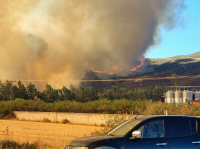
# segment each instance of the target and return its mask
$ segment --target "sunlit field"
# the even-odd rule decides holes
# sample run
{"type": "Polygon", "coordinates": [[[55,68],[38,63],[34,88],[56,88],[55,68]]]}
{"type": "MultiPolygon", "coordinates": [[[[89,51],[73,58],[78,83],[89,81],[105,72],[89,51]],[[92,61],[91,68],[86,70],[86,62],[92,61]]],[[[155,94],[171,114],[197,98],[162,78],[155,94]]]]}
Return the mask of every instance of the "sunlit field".
{"type": "Polygon", "coordinates": [[[88,136],[90,136],[92,132],[102,129],[102,127],[96,126],[79,125],[71,124],[52,123],[36,122],[25,121],[11,120],[0,120],[0,141],[9,139],[9,140],[18,142],[19,143],[29,142],[30,143],[38,143],[40,148],[45,149],[43,148],[50,149],[63,149],[66,144],[72,140],[78,138],[88,136]]]}

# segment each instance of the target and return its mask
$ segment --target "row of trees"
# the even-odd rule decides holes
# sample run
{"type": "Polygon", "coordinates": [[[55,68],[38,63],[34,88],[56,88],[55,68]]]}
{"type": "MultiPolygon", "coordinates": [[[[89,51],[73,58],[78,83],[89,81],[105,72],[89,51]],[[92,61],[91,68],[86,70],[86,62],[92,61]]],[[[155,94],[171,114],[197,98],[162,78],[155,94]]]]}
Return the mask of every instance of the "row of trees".
{"type": "Polygon", "coordinates": [[[12,89],[12,96],[15,98],[19,98],[27,100],[29,99],[32,100],[41,100],[50,103],[69,100],[72,101],[85,102],[92,101],[100,99],[105,98],[109,100],[119,99],[138,100],[143,100],[145,99],[155,101],[162,101],[163,99],[163,95],[166,91],[166,89],[159,86],[154,87],[156,88],[148,87],[145,89],[126,90],[126,88],[118,88],[114,86],[110,89],[105,90],[102,92],[96,93],[92,87],[79,87],[78,89],[74,89],[70,90],[64,86],[60,89],[56,89],[52,88],[49,84],[47,84],[45,90],[41,92],[37,90],[37,89],[34,84],[30,83],[25,87],[21,82],[22,81],[18,81],[16,85],[12,86],[11,82],[0,83],[0,100],[6,101],[10,100],[11,92],[11,87],[12,89]]]}
{"type": "Polygon", "coordinates": [[[27,99],[34,100],[39,99],[48,102],[60,101],[67,100],[74,100],[75,98],[75,94],[73,93],[68,89],[67,89],[64,85],[62,89],[54,89],[49,85],[47,83],[46,88],[43,92],[38,91],[34,84],[30,83],[29,83],[26,88],[19,80],[17,83],[17,85],[13,85],[8,81],[4,83],[1,83],[0,81],[0,100],[2,100],[6,101],[10,100],[11,93],[12,91],[12,96],[15,98],[21,98],[27,100],[27,99]]]}
{"type": "Polygon", "coordinates": [[[106,98],[110,100],[117,99],[121,99],[144,100],[144,99],[156,101],[162,101],[164,100],[163,95],[166,91],[166,89],[159,86],[155,86],[155,88],[153,88],[150,86],[145,89],[135,89],[134,91],[132,90],[126,90],[126,88],[120,88],[120,89],[115,86],[113,86],[112,89],[104,90],[103,93],[98,93],[98,97],[101,99],[102,98],[106,98]]]}

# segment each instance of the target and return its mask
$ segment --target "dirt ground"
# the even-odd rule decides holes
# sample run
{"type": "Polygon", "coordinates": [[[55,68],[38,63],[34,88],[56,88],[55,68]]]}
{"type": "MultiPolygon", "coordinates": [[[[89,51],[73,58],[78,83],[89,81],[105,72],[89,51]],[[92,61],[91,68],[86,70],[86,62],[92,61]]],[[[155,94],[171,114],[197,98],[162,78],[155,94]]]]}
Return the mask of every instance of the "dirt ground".
{"type": "Polygon", "coordinates": [[[0,141],[5,140],[7,139],[19,142],[20,143],[27,142],[31,143],[38,142],[40,147],[40,148],[45,149],[43,148],[50,149],[63,149],[66,144],[72,140],[78,138],[92,135],[90,134],[96,130],[98,130],[102,129],[102,127],[96,126],[78,125],[72,124],[50,123],[38,122],[25,121],[11,120],[0,120],[0,141]]]}

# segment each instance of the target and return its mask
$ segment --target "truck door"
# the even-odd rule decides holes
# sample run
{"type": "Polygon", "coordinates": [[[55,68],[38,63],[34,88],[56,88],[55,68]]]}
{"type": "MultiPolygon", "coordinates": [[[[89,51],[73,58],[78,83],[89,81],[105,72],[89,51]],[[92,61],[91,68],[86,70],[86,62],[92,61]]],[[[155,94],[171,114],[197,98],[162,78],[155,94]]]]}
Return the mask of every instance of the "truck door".
{"type": "Polygon", "coordinates": [[[133,139],[128,139],[127,142],[127,148],[130,149],[168,149],[168,139],[165,134],[166,134],[165,129],[165,123],[164,119],[153,119],[155,120],[150,120],[142,124],[136,129],[140,131],[141,131],[142,137],[143,138],[133,139]]]}
{"type": "Polygon", "coordinates": [[[167,124],[168,128],[169,144],[169,149],[173,149],[177,148],[184,149],[199,149],[200,147],[200,138],[198,130],[198,123],[197,119],[181,118],[169,118],[167,124]]]}

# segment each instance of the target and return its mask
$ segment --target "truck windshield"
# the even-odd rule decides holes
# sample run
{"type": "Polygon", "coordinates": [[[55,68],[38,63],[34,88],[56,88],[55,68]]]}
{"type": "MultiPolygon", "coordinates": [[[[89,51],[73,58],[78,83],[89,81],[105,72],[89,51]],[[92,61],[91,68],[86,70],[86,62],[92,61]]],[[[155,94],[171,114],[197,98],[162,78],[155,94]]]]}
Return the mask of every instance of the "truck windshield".
{"type": "Polygon", "coordinates": [[[136,119],[132,119],[127,121],[126,121],[123,123],[119,125],[112,130],[105,135],[112,136],[123,136],[134,127],[143,120],[136,119]]]}

